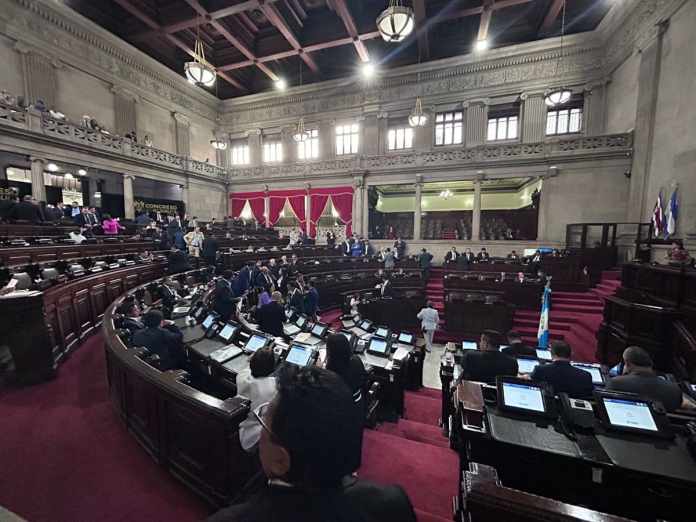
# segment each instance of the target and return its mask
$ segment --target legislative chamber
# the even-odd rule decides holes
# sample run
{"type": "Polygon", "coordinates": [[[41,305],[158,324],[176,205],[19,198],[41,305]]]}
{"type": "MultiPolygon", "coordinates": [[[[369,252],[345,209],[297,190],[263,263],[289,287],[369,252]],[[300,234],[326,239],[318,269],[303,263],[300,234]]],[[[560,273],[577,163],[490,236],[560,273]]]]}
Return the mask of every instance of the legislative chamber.
{"type": "Polygon", "coordinates": [[[696,0],[0,0],[0,468],[0,520],[23,522],[128,521],[219,522],[623,522],[692,521],[690,501],[696,493],[696,121],[696,65],[693,54],[696,0]]]}

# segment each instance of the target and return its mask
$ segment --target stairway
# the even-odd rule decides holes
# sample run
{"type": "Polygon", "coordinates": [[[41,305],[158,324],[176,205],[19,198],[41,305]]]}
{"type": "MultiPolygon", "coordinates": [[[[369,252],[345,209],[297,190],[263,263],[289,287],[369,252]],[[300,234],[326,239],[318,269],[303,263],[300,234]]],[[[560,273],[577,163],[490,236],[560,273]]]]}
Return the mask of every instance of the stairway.
{"type": "Polygon", "coordinates": [[[441,390],[423,388],[416,392],[406,391],[404,418],[399,419],[397,423],[384,423],[374,430],[365,430],[364,435],[362,466],[359,471],[360,478],[383,484],[398,484],[407,492],[416,512],[418,522],[443,522],[452,520],[452,497],[457,495],[459,464],[459,455],[449,448],[448,439],[442,435],[438,422],[441,410],[441,390]]]}
{"type": "MultiPolygon", "coordinates": [[[[549,331],[551,340],[564,340],[569,343],[573,351],[573,359],[585,362],[595,362],[596,334],[602,321],[604,304],[604,299],[613,294],[620,285],[620,271],[610,270],[603,272],[601,281],[593,288],[586,292],[568,292],[556,291],[552,293],[552,306],[549,318],[549,331]]],[[[533,346],[537,344],[537,336],[540,312],[532,310],[517,310],[514,315],[513,329],[522,334],[524,342],[533,346]]]]}
{"type": "Polygon", "coordinates": [[[435,268],[431,268],[430,276],[426,285],[426,299],[432,302],[440,317],[440,325],[434,336],[434,342],[442,344],[451,341],[458,341],[462,340],[458,337],[450,335],[444,330],[445,326],[444,315],[444,268],[439,267],[435,268]]]}

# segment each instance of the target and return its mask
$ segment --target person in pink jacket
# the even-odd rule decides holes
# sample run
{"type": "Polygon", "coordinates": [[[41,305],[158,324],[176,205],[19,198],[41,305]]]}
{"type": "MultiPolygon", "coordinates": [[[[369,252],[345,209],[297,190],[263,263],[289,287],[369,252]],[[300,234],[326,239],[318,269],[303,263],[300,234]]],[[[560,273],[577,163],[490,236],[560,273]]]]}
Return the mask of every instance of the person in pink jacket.
{"type": "Polygon", "coordinates": [[[113,218],[108,214],[103,214],[102,228],[105,235],[117,235],[120,230],[125,230],[125,227],[121,226],[117,218],[113,218]]]}

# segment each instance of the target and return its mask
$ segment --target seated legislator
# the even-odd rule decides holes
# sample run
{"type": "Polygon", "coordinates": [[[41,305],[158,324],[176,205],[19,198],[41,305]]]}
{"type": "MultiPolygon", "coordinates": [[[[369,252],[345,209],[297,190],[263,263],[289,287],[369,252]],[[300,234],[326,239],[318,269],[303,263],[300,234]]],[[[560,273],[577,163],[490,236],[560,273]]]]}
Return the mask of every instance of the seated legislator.
{"type": "Polygon", "coordinates": [[[452,263],[456,262],[459,256],[459,254],[456,249],[457,248],[453,246],[450,251],[447,252],[444,259],[446,264],[452,263]]]}
{"type": "Polygon", "coordinates": [[[163,314],[158,310],[150,310],[143,317],[143,321],[145,328],[137,331],[133,336],[133,346],[140,347],[144,347],[160,357],[160,369],[165,370],[177,368],[183,356],[182,339],[183,336],[181,332],[174,324],[164,321],[163,314]]]}
{"type": "Polygon", "coordinates": [[[270,302],[262,305],[258,310],[256,315],[258,320],[260,329],[264,332],[277,337],[284,337],[283,324],[285,320],[285,312],[282,303],[282,294],[277,291],[273,291],[270,302]]]}
{"type": "Polygon", "coordinates": [[[555,393],[566,393],[571,396],[580,398],[585,397],[591,397],[593,390],[592,377],[590,373],[581,369],[573,367],[570,363],[571,357],[571,348],[565,341],[554,341],[551,346],[552,363],[537,366],[529,377],[532,381],[548,383],[553,389],[555,393]]]}
{"type": "Polygon", "coordinates": [[[212,295],[213,309],[215,312],[219,314],[221,320],[228,321],[232,315],[235,305],[235,297],[230,283],[228,279],[232,274],[228,271],[223,278],[219,278],[214,285],[216,285],[212,295]]]}
{"type": "Polygon", "coordinates": [[[262,429],[259,445],[259,456],[263,470],[268,480],[261,489],[247,501],[223,509],[209,518],[207,522],[382,522],[387,521],[416,522],[415,512],[406,494],[400,486],[381,486],[351,476],[353,463],[352,458],[362,438],[362,424],[360,414],[354,406],[350,391],[338,375],[331,371],[314,367],[299,369],[290,364],[281,367],[277,377],[277,394],[272,401],[254,410],[262,429]]]}
{"type": "Polygon", "coordinates": [[[492,331],[485,331],[481,336],[478,350],[467,350],[465,352],[462,364],[463,369],[462,378],[467,380],[480,381],[490,383],[495,383],[496,376],[503,375],[516,376],[518,373],[518,366],[517,361],[514,357],[500,352],[494,338],[500,334],[492,331]]]}
{"type": "Polygon", "coordinates": [[[510,331],[507,336],[508,342],[508,346],[502,349],[501,352],[514,357],[524,356],[531,357],[536,357],[536,349],[523,343],[521,336],[518,332],[510,331]]]}
{"type": "Polygon", "coordinates": [[[140,308],[134,299],[126,299],[119,308],[119,312],[124,316],[122,328],[126,329],[132,334],[145,328],[145,324],[143,323],[140,308]]]}
{"type": "Polygon", "coordinates": [[[512,250],[510,254],[508,254],[507,259],[509,261],[519,261],[520,259],[519,255],[517,254],[516,250],[512,250]]]}
{"type": "Polygon", "coordinates": [[[237,394],[251,400],[250,411],[246,419],[240,423],[239,435],[242,448],[249,453],[256,452],[262,428],[253,412],[260,406],[272,400],[276,392],[276,381],[272,374],[275,368],[275,356],[272,348],[266,347],[255,352],[249,360],[249,368],[244,369],[239,372],[236,379],[237,394]]]}
{"type": "Polygon", "coordinates": [[[661,402],[667,411],[673,411],[683,406],[689,406],[688,402],[683,400],[682,393],[678,385],[663,379],[654,372],[652,359],[647,351],[637,346],[632,346],[625,349],[623,353],[624,370],[622,375],[612,378],[607,385],[607,389],[622,392],[634,393],[646,399],[661,402]]]}
{"type": "Polygon", "coordinates": [[[485,247],[482,247],[480,251],[477,255],[477,261],[480,263],[486,263],[490,262],[490,256],[487,251],[485,247]]]}

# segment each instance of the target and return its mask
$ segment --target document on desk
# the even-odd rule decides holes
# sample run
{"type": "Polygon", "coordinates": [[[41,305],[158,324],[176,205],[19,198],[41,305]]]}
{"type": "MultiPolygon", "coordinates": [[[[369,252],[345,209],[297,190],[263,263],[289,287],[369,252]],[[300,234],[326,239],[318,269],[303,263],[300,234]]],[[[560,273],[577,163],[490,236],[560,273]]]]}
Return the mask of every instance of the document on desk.
{"type": "Polygon", "coordinates": [[[301,343],[306,343],[310,339],[311,335],[310,333],[305,332],[299,334],[295,336],[294,341],[301,343]]]}
{"type": "Polygon", "coordinates": [[[0,299],[10,299],[26,297],[30,297],[37,296],[43,293],[39,291],[25,290],[16,290],[5,294],[0,295],[0,299]]]}
{"type": "Polygon", "coordinates": [[[409,354],[411,352],[407,349],[400,347],[399,347],[393,355],[393,360],[399,361],[403,361],[409,354]]]}

